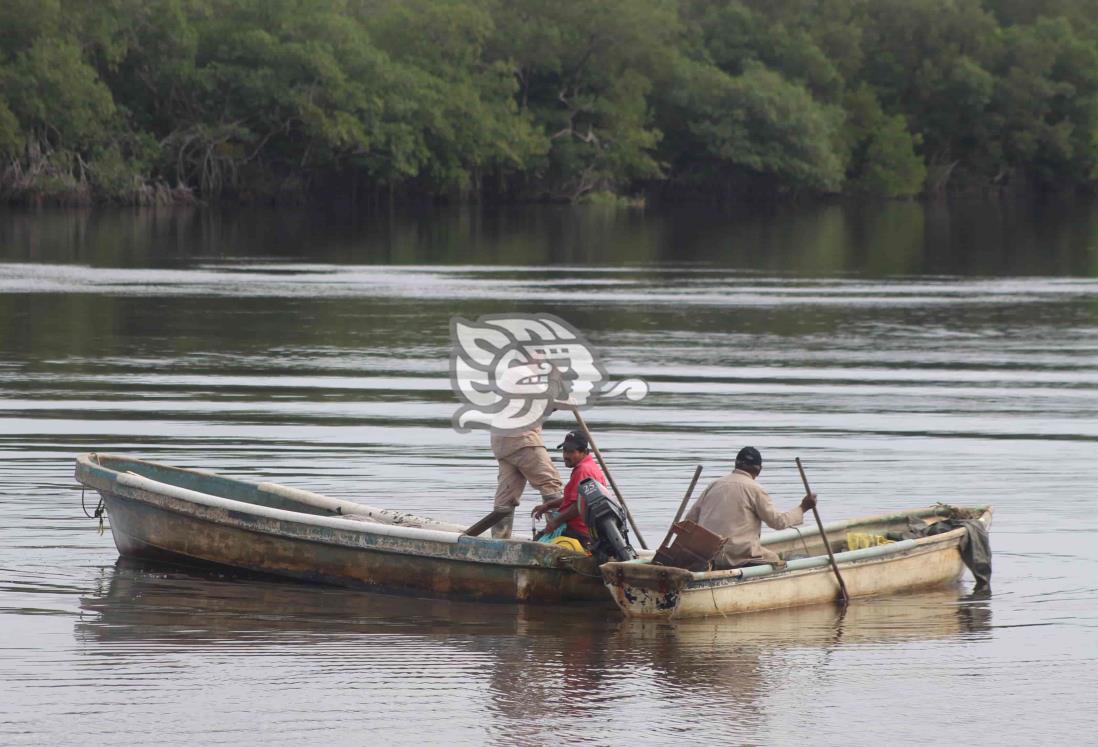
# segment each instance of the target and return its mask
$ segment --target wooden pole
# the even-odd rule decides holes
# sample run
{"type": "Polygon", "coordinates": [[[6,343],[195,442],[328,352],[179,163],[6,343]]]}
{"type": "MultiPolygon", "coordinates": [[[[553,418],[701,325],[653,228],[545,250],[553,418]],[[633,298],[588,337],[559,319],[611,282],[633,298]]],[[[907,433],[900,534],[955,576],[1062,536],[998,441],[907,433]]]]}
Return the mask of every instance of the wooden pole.
{"type": "Polygon", "coordinates": [[[477,522],[468,528],[462,534],[475,537],[483,533],[484,531],[493,527],[504,518],[514,512],[505,510],[494,510],[477,522]]]}
{"type": "Polygon", "coordinates": [[[700,477],[702,470],[702,465],[698,465],[696,469],[687,491],[681,503],[673,523],[678,523],[687,505],[695,487],[700,477]]]}
{"type": "MultiPolygon", "coordinates": [[[[813,506],[812,511],[834,572],[840,588],[842,602],[844,606],[848,604],[850,597],[840,572],[833,552],[830,543],[826,534],[819,514],[817,508],[813,506]]],[[[807,495],[811,493],[808,481],[800,459],[798,456],[795,460],[807,495]]]]}
{"type": "Polygon", "coordinates": [[[657,548],[663,547],[671,536],[673,526],[678,523],[691,497],[702,471],[702,465],[698,465],[684,497],[680,505],[673,521],[663,541],[657,548]]]}
{"type": "Polygon", "coordinates": [[[628,520],[642,548],[647,550],[647,546],[636,523],[601,454],[578,408],[571,406],[572,411],[578,424],[586,437],[614,493],[626,514],[628,520]]]}

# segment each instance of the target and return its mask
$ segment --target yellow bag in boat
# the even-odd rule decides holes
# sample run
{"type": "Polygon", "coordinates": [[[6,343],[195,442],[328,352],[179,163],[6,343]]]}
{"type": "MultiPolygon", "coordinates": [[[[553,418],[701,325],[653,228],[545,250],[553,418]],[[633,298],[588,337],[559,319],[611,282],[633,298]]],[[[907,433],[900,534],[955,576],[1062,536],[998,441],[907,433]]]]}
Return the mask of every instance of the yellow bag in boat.
{"type": "Polygon", "coordinates": [[[580,541],[574,538],[565,536],[557,536],[548,543],[550,544],[566,548],[582,554],[589,554],[580,541]]]}
{"type": "Polygon", "coordinates": [[[873,547],[892,543],[893,541],[882,535],[863,533],[847,533],[847,550],[855,550],[873,547]]]}

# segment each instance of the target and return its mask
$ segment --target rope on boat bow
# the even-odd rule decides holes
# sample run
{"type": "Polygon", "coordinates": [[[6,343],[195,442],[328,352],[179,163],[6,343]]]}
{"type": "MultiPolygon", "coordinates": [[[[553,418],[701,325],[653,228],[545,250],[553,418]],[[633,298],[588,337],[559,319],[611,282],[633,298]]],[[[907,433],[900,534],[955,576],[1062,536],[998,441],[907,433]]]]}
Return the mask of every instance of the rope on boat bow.
{"type": "Polygon", "coordinates": [[[92,515],[87,512],[85,501],[85,489],[82,485],[81,490],[81,505],[83,513],[89,518],[98,518],[99,522],[98,527],[98,534],[103,535],[105,530],[104,519],[106,512],[104,501],[101,494],[96,509],[92,515]]]}

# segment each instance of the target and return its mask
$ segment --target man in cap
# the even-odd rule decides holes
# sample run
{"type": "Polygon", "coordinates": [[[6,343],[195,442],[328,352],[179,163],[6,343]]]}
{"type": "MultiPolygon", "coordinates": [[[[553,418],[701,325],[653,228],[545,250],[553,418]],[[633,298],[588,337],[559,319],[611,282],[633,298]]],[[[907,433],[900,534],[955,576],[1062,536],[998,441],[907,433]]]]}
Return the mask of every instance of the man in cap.
{"type": "Polygon", "coordinates": [[[563,524],[567,525],[562,534],[586,543],[589,538],[588,529],[579,511],[578,496],[578,487],[580,482],[589,477],[606,486],[608,482],[597,462],[589,451],[589,442],[583,431],[571,431],[557,448],[562,449],[563,459],[566,465],[572,469],[570,478],[564,489],[562,498],[544,503],[534,508],[531,515],[541,518],[547,511],[556,509],[557,513],[548,520],[544,533],[551,533],[563,524]]]}
{"type": "Polygon", "coordinates": [[[811,510],[816,504],[816,493],[808,493],[797,506],[784,513],[777,512],[769,495],[756,481],[762,467],[761,453],[751,446],[741,449],[736,458],[734,471],[710,484],[687,514],[687,519],[720,536],[726,537],[725,543],[713,560],[713,569],[729,569],[743,566],[781,562],[777,554],[760,544],[762,522],[774,529],[781,529],[802,524],[805,511],[811,510]]]}
{"type": "Polygon", "coordinates": [[[558,501],[562,496],[562,483],[559,472],[550,459],[538,425],[526,431],[507,435],[491,433],[491,446],[498,463],[497,489],[494,500],[494,511],[510,513],[492,526],[492,536],[498,538],[509,538],[511,534],[514,511],[528,482],[541,494],[543,502],[558,501]]]}

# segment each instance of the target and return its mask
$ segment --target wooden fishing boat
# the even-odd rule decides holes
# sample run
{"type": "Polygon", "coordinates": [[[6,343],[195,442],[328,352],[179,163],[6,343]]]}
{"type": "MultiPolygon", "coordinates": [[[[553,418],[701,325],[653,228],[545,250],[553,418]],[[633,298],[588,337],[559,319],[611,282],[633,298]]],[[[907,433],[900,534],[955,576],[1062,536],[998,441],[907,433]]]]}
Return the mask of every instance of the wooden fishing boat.
{"type": "Polygon", "coordinates": [[[116,547],[122,556],[189,564],[211,564],[329,584],[423,595],[526,602],[595,602],[611,606],[594,559],[559,546],[521,540],[505,540],[461,535],[463,527],[405,513],[375,508],[273,483],[253,483],[198,470],[175,468],[126,456],[90,453],[76,459],[75,479],[102,495],[116,547]]]}
{"type": "MultiPolygon", "coordinates": [[[[606,563],[600,567],[607,589],[626,616],[634,618],[663,619],[694,618],[834,602],[839,596],[838,584],[817,527],[796,527],[764,535],[761,543],[788,560],[783,568],[765,565],[728,570],[693,572],[684,569],[654,565],[647,559],[606,563]]],[[[851,598],[862,597],[940,585],[956,581],[964,569],[960,546],[967,530],[962,527],[931,536],[888,542],[887,535],[904,531],[914,520],[932,524],[947,518],[948,507],[938,506],[901,513],[825,523],[824,530],[835,552],[835,558],[851,598]],[[871,545],[849,550],[852,544],[871,545]]],[[[989,529],[992,518],[992,507],[961,509],[989,529]]]]}

